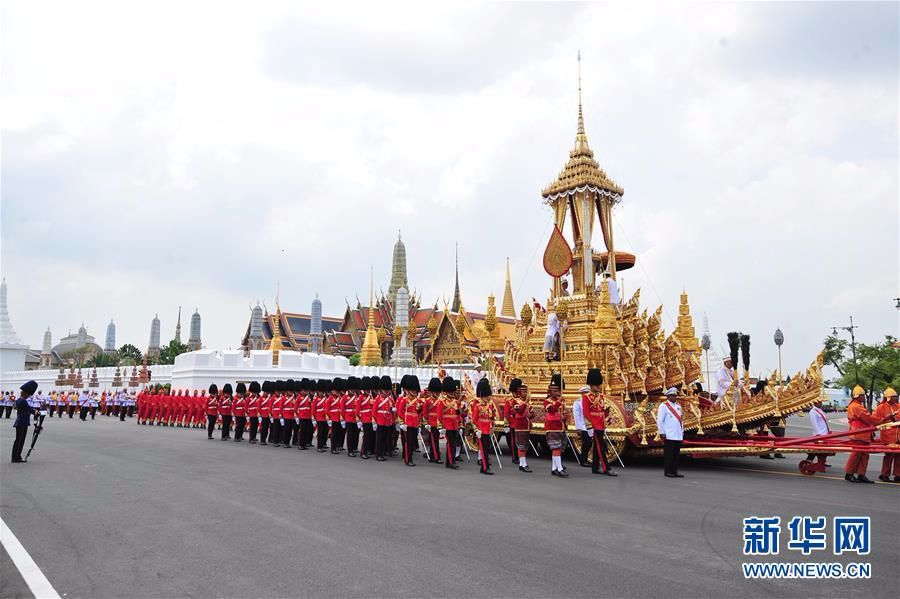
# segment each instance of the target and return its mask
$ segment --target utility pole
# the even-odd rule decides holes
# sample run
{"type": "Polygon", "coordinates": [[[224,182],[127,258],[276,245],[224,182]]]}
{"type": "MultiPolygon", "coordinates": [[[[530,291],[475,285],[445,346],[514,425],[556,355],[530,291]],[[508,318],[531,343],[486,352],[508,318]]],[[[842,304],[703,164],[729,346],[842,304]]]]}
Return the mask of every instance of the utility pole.
{"type": "Polygon", "coordinates": [[[852,315],[849,316],[850,326],[833,326],[833,335],[837,336],[839,330],[847,331],[850,335],[851,341],[851,349],[853,358],[854,368],[855,384],[859,386],[859,377],[857,355],[855,336],[855,330],[859,326],[854,324],[852,315]]]}

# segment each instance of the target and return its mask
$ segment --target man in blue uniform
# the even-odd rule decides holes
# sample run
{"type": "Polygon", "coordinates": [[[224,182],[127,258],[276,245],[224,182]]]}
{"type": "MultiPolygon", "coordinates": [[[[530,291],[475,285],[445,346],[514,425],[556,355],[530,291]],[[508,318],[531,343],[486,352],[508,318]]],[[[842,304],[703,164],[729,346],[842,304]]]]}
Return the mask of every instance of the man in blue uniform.
{"type": "Polygon", "coordinates": [[[17,415],[14,425],[15,431],[15,438],[12,450],[12,463],[23,463],[27,461],[22,458],[21,452],[24,446],[28,428],[30,425],[30,417],[36,410],[29,405],[29,399],[37,389],[38,385],[33,379],[20,386],[21,394],[15,404],[17,415]]]}

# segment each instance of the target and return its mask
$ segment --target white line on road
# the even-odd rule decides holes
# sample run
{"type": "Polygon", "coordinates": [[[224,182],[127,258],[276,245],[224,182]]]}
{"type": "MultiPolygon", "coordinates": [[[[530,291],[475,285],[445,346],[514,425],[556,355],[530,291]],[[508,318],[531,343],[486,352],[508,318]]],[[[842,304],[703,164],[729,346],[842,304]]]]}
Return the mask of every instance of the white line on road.
{"type": "Polygon", "coordinates": [[[30,589],[37,599],[60,599],[59,595],[49,581],[17,538],[0,517],[0,541],[30,589]]]}

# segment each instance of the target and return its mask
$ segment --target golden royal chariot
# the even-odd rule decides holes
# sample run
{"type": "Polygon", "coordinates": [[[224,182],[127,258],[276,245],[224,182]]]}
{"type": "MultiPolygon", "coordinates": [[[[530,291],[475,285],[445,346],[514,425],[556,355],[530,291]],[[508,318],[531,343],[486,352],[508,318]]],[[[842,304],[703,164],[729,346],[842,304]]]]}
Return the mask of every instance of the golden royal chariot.
{"type": "MultiPolygon", "coordinates": [[[[702,380],[701,349],[693,327],[687,293],[682,293],[676,328],[667,334],[662,325],[662,305],[651,313],[640,306],[640,288],[618,304],[611,304],[609,280],[616,281],[616,272],[635,264],[634,255],[615,251],[612,211],[622,199],[623,189],[605,175],[588,145],[579,97],[577,136],[565,167],[554,182],[542,192],[543,201],[553,211],[553,230],[544,254],[544,268],[552,278],[552,288],[546,307],[534,302],[523,305],[514,338],[505,340],[503,361],[491,361],[491,377],[499,388],[506,388],[513,377],[519,377],[529,386],[535,417],[532,423],[533,441],[543,439],[543,399],[553,373],[561,373],[565,386],[563,395],[569,408],[580,395],[588,368],[597,367],[603,371],[609,416],[607,420],[610,460],[617,455],[661,454],[662,449],[654,416],[666,388],[677,387],[684,414],[685,452],[694,455],[748,455],[773,451],[770,443],[732,443],[722,441],[765,431],[766,425],[808,408],[822,393],[822,354],[803,372],[797,373],[785,385],[777,369],[761,393],[749,394],[749,350],[743,357],[743,381],[739,380],[739,365],[735,363],[735,379],[725,397],[713,403],[695,393],[693,384],[702,380]],[[563,330],[562,341],[549,360],[545,343],[549,324],[563,330]],[[596,253],[590,245],[594,228],[598,226],[607,251],[596,253]],[[562,234],[568,219],[572,240],[571,245],[562,234]],[[571,292],[562,282],[571,276],[571,292]]],[[[577,449],[581,442],[569,418],[569,437],[577,449]]],[[[495,395],[500,405],[507,397],[495,395]]]]}

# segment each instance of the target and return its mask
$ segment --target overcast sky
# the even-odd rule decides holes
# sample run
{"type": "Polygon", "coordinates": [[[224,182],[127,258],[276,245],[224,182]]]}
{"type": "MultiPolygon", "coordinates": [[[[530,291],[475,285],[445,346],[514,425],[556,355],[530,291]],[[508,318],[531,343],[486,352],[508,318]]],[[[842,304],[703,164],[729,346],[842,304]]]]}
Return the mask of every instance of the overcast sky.
{"type": "Polygon", "coordinates": [[[753,371],[775,366],[774,329],[785,331],[785,371],[806,367],[832,326],[854,317],[864,342],[898,331],[898,255],[898,4],[668,5],[662,8],[592,5],[467,5],[443,9],[418,3],[409,5],[244,3],[245,10],[223,8],[222,3],[3,2],[2,24],[2,271],[9,285],[10,317],[22,339],[37,348],[48,325],[56,340],[84,323],[101,344],[111,316],[118,325],[118,340],[147,348],[152,317],[159,312],[164,342],[173,336],[177,308],[183,306],[185,340],[190,312],[199,307],[206,347],[236,347],[248,320],[250,303],[265,299],[271,310],[278,280],[283,310],[307,312],[317,291],[326,315],[343,316],[346,300],[367,302],[370,264],[378,286],[388,288],[393,243],[402,228],[411,285],[428,305],[453,293],[454,242],[458,242],[463,305],[482,312],[489,292],[502,296],[506,255],[510,257],[516,306],[533,296],[545,301],[550,282],[540,263],[551,217],[539,193],[560,171],[574,142],[577,100],[577,49],[581,48],[586,131],[599,163],[626,191],[615,222],[618,247],[636,253],[640,267],[623,273],[626,295],[640,285],[645,306],[666,305],[665,329],[673,329],[681,288],[688,290],[698,335],[706,312],[717,347],[725,347],[725,332],[739,329],[751,335],[753,371]]]}

